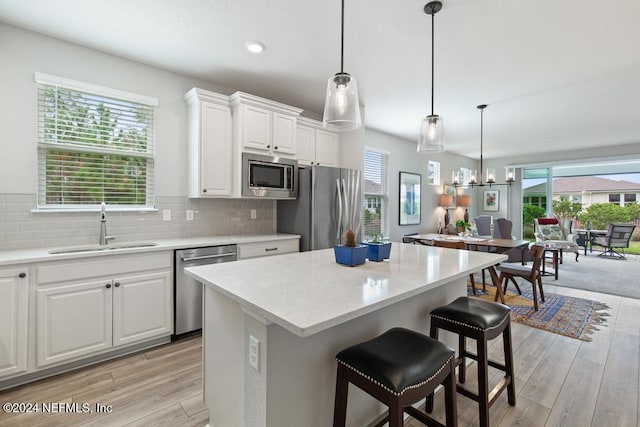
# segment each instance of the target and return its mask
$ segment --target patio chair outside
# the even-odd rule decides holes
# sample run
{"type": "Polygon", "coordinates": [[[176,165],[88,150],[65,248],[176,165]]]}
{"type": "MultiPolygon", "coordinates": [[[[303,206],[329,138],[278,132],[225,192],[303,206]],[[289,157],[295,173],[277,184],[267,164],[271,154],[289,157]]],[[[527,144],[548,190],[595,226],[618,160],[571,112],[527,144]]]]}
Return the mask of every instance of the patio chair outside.
{"type": "Polygon", "coordinates": [[[604,248],[603,252],[598,255],[600,256],[621,259],[626,259],[626,255],[624,249],[629,247],[630,240],[633,234],[636,225],[628,224],[609,224],[608,230],[606,236],[598,236],[593,238],[592,244],[598,245],[604,248]]]}
{"type": "Polygon", "coordinates": [[[534,218],[534,225],[536,242],[550,245],[552,247],[562,249],[562,251],[575,253],[575,260],[578,261],[579,252],[579,248],[576,241],[578,236],[572,233],[572,219],[542,218],[534,218]]]}

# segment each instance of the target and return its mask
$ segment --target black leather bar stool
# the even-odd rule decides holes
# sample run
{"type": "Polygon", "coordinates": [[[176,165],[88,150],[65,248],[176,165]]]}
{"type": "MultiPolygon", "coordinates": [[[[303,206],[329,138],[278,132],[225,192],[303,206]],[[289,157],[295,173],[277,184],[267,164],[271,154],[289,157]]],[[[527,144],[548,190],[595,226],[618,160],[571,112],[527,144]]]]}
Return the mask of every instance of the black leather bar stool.
{"type": "Polygon", "coordinates": [[[347,348],[338,353],[336,357],[338,363],[333,427],[345,425],[346,419],[348,387],[350,382],[389,407],[389,415],[378,426],[383,425],[388,419],[390,427],[399,427],[403,425],[403,413],[407,413],[426,425],[433,426],[445,426],[412,406],[432,393],[438,385],[443,384],[445,389],[446,427],[457,427],[455,379],[455,351],[444,344],[425,335],[403,328],[394,328],[373,339],[347,348]]]}
{"type": "MultiPolygon", "coordinates": [[[[437,339],[439,329],[450,331],[459,335],[459,357],[455,360],[458,366],[458,377],[457,392],[479,403],[480,427],[489,427],[489,409],[503,390],[507,387],[508,401],[509,405],[515,406],[516,402],[510,322],[510,308],[503,304],[466,297],[459,297],[451,303],[445,306],[437,308],[431,312],[431,318],[430,337],[437,339]],[[477,361],[478,367],[478,394],[474,393],[462,385],[465,381],[466,361],[467,357],[477,361]],[[502,335],[505,361],[504,365],[488,359],[488,341],[502,335]],[[488,387],[488,366],[496,368],[505,372],[504,378],[489,392],[488,387]],[[466,351],[465,341],[467,337],[476,340],[477,346],[477,355],[466,351]]],[[[427,398],[426,406],[427,412],[431,412],[433,405],[433,400],[431,396],[427,398]]]]}

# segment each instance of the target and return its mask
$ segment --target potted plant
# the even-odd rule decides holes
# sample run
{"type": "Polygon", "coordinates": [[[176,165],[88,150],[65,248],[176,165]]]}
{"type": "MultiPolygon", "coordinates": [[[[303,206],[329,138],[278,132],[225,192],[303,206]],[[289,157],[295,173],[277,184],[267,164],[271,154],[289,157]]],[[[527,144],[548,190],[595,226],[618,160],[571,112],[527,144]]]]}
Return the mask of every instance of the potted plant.
{"type": "Polygon", "coordinates": [[[462,233],[466,231],[466,229],[471,227],[471,224],[468,222],[463,221],[465,220],[457,220],[455,224],[456,226],[456,230],[458,233],[462,233]]]}
{"type": "Polygon", "coordinates": [[[368,245],[356,245],[355,234],[353,230],[346,230],[344,237],[344,244],[334,246],[334,254],[337,263],[349,266],[354,266],[364,264],[366,260],[368,251],[368,245]]]}
{"type": "Polygon", "coordinates": [[[379,262],[389,258],[390,254],[391,246],[391,242],[384,242],[381,234],[373,230],[369,235],[367,239],[368,240],[362,243],[368,246],[368,253],[367,258],[371,261],[379,262]]]}
{"type": "Polygon", "coordinates": [[[343,265],[352,266],[360,265],[365,263],[368,251],[368,245],[356,244],[356,236],[358,232],[361,220],[361,211],[359,203],[360,171],[350,171],[346,179],[337,179],[338,206],[339,204],[337,223],[345,230],[343,243],[334,245],[334,253],[336,262],[343,265]]]}

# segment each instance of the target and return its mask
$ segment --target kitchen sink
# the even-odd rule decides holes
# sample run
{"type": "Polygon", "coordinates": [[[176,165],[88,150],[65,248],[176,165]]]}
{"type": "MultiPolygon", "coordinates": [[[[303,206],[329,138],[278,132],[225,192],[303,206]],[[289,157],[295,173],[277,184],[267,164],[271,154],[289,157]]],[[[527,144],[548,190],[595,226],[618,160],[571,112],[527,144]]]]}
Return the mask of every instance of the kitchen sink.
{"type": "Polygon", "coordinates": [[[49,251],[49,254],[63,254],[78,253],[102,251],[108,251],[122,249],[131,249],[149,247],[157,246],[157,243],[151,242],[131,242],[129,243],[125,243],[105,245],[88,245],[55,249],[49,251]]]}

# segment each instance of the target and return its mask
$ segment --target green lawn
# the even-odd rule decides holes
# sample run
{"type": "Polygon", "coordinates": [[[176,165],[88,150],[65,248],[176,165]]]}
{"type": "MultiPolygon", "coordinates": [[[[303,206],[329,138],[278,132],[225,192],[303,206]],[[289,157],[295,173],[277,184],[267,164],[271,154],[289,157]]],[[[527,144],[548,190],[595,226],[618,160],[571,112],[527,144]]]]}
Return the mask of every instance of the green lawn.
{"type": "Polygon", "coordinates": [[[631,254],[640,254],[640,241],[631,241],[630,244],[629,248],[625,250],[626,253],[631,254]]]}

